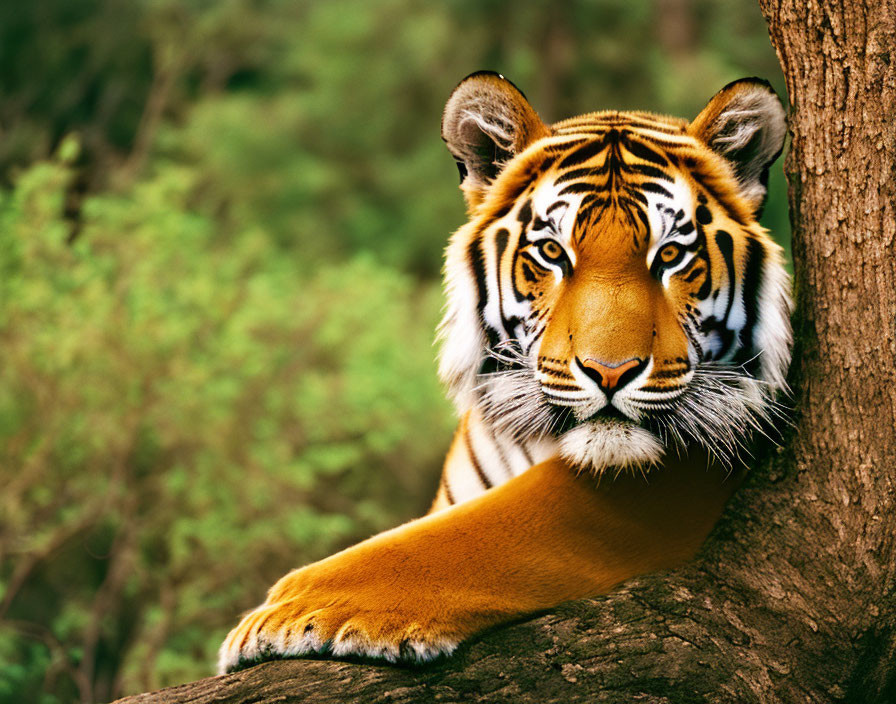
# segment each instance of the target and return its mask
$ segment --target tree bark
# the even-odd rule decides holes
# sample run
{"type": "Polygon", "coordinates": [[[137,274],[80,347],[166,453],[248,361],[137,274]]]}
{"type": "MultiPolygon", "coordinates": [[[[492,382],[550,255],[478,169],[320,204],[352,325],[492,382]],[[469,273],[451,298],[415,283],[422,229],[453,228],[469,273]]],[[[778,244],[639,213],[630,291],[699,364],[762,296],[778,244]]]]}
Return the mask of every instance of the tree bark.
{"type": "Polygon", "coordinates": [[[798,414],[785,446],[758,459],[755,470],[736,495],[697,562],[675,572],[638,578],[608,596],[566,604],[548,615],[491,632],[445,661],[420,670],[358,663],[301,660],[267,663],[243,672],[120,700],[124,702],[513,702],[896,702],[896,249],[896,69],[896,8],[893,1],[759,0],[788,83],[792,144],[786,167],[790,188],[797,309],[795,319],[798,344],[791,375],[798,414]]]}

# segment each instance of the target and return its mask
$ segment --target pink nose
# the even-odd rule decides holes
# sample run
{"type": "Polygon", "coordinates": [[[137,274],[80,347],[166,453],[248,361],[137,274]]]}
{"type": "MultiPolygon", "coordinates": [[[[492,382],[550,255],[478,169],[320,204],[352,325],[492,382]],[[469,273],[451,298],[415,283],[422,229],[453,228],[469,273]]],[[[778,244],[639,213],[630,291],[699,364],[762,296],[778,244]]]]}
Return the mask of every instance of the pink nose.
{"type": "MultiPolygon", "coordinates": [[[[635,358],[620,363],[616,365],[607,365],[597,361],[592,358],[585,358],[581,363],[585,369],[595,372],[597,376],[596,380],[600,387],[606,391],[613,391],[617,386],[621,378],[626,372],[643,364],[643,360],[635,358]]],[[[594,374],[588,375],[594,378],[594,374]]]]}

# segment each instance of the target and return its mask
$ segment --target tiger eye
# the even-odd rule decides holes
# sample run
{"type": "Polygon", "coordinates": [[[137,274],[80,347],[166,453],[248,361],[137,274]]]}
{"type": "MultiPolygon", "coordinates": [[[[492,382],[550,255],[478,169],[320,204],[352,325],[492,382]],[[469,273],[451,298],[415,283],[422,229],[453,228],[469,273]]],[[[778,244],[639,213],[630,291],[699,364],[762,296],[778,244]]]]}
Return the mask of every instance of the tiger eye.
{"type": "Polygon", "coordinates": [[[679,254],[679,247],[674,244],[669,244],[662,248],[659,253],[660,258],[664,263],[668,263],[674,260],[679,254]]]}
{"type": "Polygon", "coordinates": [[[554,260],[561,258],[564,254],[563,248],[556,242],[552,240],[546,240],[541,243],[540,248],[545,257],[549,259],[554,260]]]}

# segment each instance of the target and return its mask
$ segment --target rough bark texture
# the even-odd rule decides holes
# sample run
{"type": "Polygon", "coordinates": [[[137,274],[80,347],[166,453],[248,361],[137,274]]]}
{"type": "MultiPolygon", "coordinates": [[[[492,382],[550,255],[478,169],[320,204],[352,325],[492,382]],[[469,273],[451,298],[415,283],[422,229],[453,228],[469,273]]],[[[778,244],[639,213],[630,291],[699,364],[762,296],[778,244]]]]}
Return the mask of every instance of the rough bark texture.
{"type": "Polygon", "coordinates": [[[351,663],[296,661],[270,663],[239,673],[125,699],[120,702],[469,702],[896,702],[896,246],[896,127],[896,8],[893,0],[844,0],[822,4],[815,0],[760,0],[785,72],[792,103],[792,147],[786,165],[790,183],[798,309],[796,315],[798,346],[792,374],[798,417],[785,448],[763,459],[734,500],[697,563],[677,572],[638,579],[607,597],[567,604],[549,615],[494,631],[441,664],[418,670],[351,663]]]}

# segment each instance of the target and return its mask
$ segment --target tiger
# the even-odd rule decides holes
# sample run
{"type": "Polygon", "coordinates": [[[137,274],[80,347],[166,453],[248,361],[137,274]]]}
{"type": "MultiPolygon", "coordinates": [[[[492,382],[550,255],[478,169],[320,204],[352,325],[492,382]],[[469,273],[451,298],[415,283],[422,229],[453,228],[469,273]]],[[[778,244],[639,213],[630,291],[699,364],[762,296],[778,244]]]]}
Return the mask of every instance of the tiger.
{"type": "Polygon", "coordinates": [[[285,576],[271,588],[264,603],[244,616],[219,649],[219,671],[223,673],[265,660],[314,654],[420,664],[452,653],[464,642],[494,626],[576,599],[604,594],[634,576],[678,566],[695,556],[745,472],[753,437],[776,423],[791,353],[790,284],[782,249],[758,222],[766,199],[769,168],[781,153],[787,129],[784,107],[767,81],[744,78],[722,88],[692,121],[639,111],[598,111],[547,125],[513,83],[495,72],[477,72],[464,79],[449,96],[442,118],[442,137],[458,167],[469,220],[451,238],[446,251],[439,371],[460,416],[430,513],[285,576]]]}

